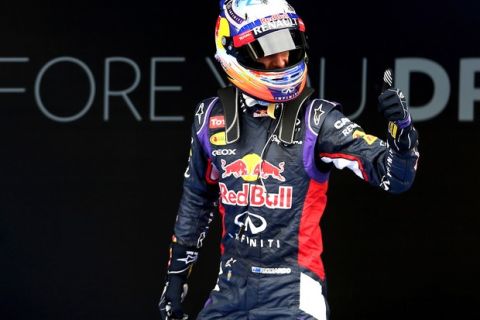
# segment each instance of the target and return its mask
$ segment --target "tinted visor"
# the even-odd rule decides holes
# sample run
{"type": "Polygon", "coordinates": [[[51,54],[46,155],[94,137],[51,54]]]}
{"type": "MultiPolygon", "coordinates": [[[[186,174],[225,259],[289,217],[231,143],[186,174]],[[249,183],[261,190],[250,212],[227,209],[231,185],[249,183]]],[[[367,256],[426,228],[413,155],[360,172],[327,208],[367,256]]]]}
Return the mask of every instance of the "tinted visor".
{"type": "Polygon", "coordinates": [[[238,55],[237,60],[246,66],[256,68],[262,68],[260,64],[257,63],[257,59],[267,56],[286,51],[290,51],[289,65],[297,64],[304,56],[306,43],[304,34],[297,29],[282,29],[271,32],[256,39],[255,41],[248,43],[237,49],[238,55]]]}

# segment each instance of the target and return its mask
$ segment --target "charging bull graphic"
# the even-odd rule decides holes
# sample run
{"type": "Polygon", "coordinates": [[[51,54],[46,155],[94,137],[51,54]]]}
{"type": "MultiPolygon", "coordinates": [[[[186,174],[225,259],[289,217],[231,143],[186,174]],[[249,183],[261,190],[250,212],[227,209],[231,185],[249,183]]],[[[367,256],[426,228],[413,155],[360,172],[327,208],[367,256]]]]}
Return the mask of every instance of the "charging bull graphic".
{"type": "Polygon", "coordinates": [[[285,178],[282,174],[284,171],[285,162],[281,162],[276,166],[269,162],[262,159],[258,154],[248,154],[242,158],[234,161],[228,164],[224,159],[221,159],[221,168],[223,169],[222,178],[232,176],[236,178],[241,178],[245,181],[251,182],[260,179],[265,179],[272,178],[285,183],[285,178]]]}

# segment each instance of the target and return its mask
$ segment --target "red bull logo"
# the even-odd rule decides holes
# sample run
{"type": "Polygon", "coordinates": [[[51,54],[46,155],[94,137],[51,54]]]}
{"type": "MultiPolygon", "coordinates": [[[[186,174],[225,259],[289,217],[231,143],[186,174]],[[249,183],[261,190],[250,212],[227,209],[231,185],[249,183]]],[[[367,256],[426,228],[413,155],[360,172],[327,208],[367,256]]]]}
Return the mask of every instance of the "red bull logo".
{"type": "Polygon", "coordinates": [[[278,167],[277,167],[273,165],[269,162],[265,160],[259,164],[255,167],[254,172],[255,173],[262,179],[266,179],[270,177],[279,181],[284,182],[285,180],[284,176],[280,174],[284,171],[284,162],[279,163],[278,167]]]}
{"type": "Polygon", "coordinates": [[[221,158],[221,165],[224,172],[222,175],[222,179],[233,175],[235,178],[239,178],[248,174],[247,164],[241,159],[236,160],[233,162],[227,165],[225,160],[221,158]]]}
{"type": "Polygon", "coordinates": [[[276,166],[269,162],[261,159],[259,155],[255,154],[248,154],[242,158],[238,159],[228,165],[225,160],[221,158],[221,166],[224,172],[222,174],[222,179],[231,176],[238,178],[242,178],[244,181],[251,182],[261,179],[266,179],[271,178],[283,182],[287,181],[282,174],[284,171],[285,162],[281,162],[276,166]]]}
{"type": "Polygon", "coordinates": [[[279,193],[267,193],[265,186],[246,183],[242,183],[242,189],[238,191],[230,190],[227,187],[224,183],[219,183],[220,191],[220,196],[222,203],[227,205],[261,207],[265,206],[272,209],[290,209],[292,206],[292,202],[293,188],[290,186],[280,186],[278,192],[279,193]]]}
{"type": "MultiPolygon", "coordinates": [[[[280,186],[277,193],[268,193],[265,187],[261,185],[246,183],[242,183],[242,189],[238,191],[229,190],[226,184],[219,182],[221,202],[227,205],[261,207],[265,206],[272,209],[290,209],[292,205],[293,186],[280,186]]],[[[248,154],[242,158],[234,161],[228,164],[224,159],[221,159],[221,168],[223,169],[222,178],[226,178],[232,176],[235,178],[241,178],[245,181],[249,182],[253,182],[259,179],[274,179],[281,182],[287,181],[283,175],[285,163],[281,162],[276,166],[266,160],[262,160],[260,156],[256,154],[248,154]]]]}

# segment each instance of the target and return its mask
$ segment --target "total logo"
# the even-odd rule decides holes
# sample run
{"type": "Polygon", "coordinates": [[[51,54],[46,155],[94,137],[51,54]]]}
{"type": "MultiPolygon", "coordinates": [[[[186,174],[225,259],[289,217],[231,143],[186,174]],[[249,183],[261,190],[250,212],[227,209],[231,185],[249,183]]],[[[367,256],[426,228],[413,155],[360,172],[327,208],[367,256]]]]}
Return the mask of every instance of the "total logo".
{"type": "Polygon", "coordinates": [[[236,178],[242,178],[244,181],[251,182],[261,179],[265,179],[272,178],[285,183],[285,178],[282,174],[284,171],[285,162],[281,162],[276,166],[269,162],[263,159],[257,154],[248,154],[242,158],[234,161],[228,164],[224,159],[221,159],[221,168],[223,169],[222,178],[226,178],[232,176],[236,178]]]}
{"type": "Polygon", "coordinates": [[[213,129],[224,128],[225,126],[225,121],[223,116],[212,116],[209,121],[209,128],[213,129]]]}

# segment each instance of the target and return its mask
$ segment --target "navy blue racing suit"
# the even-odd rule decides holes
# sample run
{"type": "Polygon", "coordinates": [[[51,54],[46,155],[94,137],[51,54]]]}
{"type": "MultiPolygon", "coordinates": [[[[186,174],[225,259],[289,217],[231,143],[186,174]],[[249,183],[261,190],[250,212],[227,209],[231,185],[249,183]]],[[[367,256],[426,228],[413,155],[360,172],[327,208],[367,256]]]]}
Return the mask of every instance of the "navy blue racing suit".
{"type": "Polygon", "coordinates": [[[342,113],[338,104],[319,99],[309,99],[304,103],[296,120],[293,143],[285,144],[279,138],[279,119],[282,115],[283,105],[277,105],[274,113],[269,113],[261,106],[247,107],[243,105],[240,113],[240,137],[235,143],[225,144],[225,123],[222,105],[218,97],[203,100],[196,108],[193,127],[190,159],[185,175],[183,192],[174,231],[177,243],[189,247],[200,247],[205,236],[214,206],[218,203],[223,229],[221,245],[221,261],[218,281],[198,319],[327,319],[328,307],[325,298],[325,272],[321,257],[323,246],[319,223],[326,205],[329,173],[333,167],[340,169],[347,168],[364,181],[393,193],[399,193],[408,189],[414,180],[418,155],[415,140],[409,150],[396,151],[379,138],[365,133],[360,126],[346,118],[342,113]]]}

